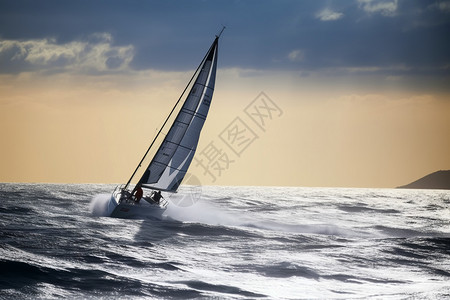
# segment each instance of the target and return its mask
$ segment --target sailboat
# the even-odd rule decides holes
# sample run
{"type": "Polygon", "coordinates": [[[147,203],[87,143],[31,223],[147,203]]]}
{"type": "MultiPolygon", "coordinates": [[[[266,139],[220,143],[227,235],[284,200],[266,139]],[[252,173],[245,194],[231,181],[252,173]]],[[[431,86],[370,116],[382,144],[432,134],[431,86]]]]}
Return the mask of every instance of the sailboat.
{"type": "Polygon", "coordinates": [[[216,37],[176,103],[167,117],[127,183],[116,187],[111,196],[108,206],[111,217],[130,218],[144,214],[161,215],[167,207],[168,203],[162,193],[176,193],[193,159],[199,139],[201,131],[207,116],[213,95],[216,73],[218,49],[218,41],[225,27],[216,37]],[[168,132],[137,184],[132,189],[130,184],[170,118],[184,97],[184,101],[168,132]],[[189,92],[185,94],[189,87],[189,92]]]}

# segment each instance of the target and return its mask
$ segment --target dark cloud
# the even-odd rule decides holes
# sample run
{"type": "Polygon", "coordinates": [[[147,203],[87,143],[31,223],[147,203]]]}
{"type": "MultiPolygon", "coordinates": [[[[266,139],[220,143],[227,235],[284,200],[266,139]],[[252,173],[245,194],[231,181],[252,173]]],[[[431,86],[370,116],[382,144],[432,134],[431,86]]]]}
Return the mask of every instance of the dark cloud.
{"type": "MultiPolygon", "coordinates": [[[[141,70],[147,69],[184,70],[193,68],[223,24],[227,25],[221,48],[224,53],[221,57],[220,66],[258,69],[298,70],[304,73],[328,69],[343,70],[347,68],[391,73],[417,73],[438,70],[446,76],[450,62],[450,8],[449,2],[437,1],[275,1],[110,1],[48,1],[0,0],[0,38],[4,40],[25,40],[53,38],[60,46],[77,40],[96,45],[96,34],[108,33],[111,37],[111,47],[133,47],[134,53],[128,67],[141,70]]],[[[0,72],[10,72],[32,67],[29,62],[11,60],[13,49],[0,53],[0,72]]],[[[124,56],[107,55],[106,67],[116,69],[124,64],[124,56]]]]}

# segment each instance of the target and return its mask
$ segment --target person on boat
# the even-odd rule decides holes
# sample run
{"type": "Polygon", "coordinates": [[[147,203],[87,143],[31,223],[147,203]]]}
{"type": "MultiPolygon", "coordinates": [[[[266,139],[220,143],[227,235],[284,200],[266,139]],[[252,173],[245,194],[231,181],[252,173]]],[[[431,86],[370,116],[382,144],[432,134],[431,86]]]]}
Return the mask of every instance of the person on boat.
{"type": "Polygon", "coordinates": [[[152,199],[158,204],[159,204],[161,197],[162,199],[161,191],[158,190],[158,191],[153,192],[152,199]]]}
{"type": "Polygon", "coordinates": [[[135,198],[135,202],[138,203],[139,203],[143,195],[143,191],[141,187],[141,183],[140,185],[139,183],[135,189],[134,198],[135,198]]]}

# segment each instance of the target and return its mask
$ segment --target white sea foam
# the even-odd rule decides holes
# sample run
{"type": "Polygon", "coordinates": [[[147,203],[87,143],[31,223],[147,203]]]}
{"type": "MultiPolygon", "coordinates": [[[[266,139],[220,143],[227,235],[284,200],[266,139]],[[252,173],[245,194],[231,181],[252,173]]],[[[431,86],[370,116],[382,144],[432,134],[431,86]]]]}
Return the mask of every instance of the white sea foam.
{"type": "Polygon", "coordinates": [[[181,207],[171,203],[170,204],[165,212],[165,216],[179,221],[201,223],[212,225],[228,225],[233,226],[242,224],[241,218],[237,215],[223,209],[211,203],[205,202],[201,200],[188,207],[181,207]]]}
{"type": "Polygon", "coordinates": [[[111,194],[98,194],[91,200],[90,204],[89,209],[90,207],[90,212],[95,216],[107,216],[111,214],[111,213],[108,208],[109,207],[108,205],[111,200],[111,194]]]}

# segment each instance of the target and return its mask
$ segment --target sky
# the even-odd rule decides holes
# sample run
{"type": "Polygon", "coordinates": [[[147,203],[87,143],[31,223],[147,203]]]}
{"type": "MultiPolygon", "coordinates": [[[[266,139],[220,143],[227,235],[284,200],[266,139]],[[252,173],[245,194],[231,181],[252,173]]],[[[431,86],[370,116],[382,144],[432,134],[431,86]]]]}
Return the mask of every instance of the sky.
{"type": "Polygon", "coordinates": [[[116,1],[48,1],[0,0],[0,138],[0,182],[105,183],[122,183],[126,182],[217,34],[226,26],[220,39],[217,77],[213,101],[186,183],[208,185],[241,185],[390,188],[406,184],[434,171],[450,169],[450,1],[375,0],[323,1],[116,1]]]}

